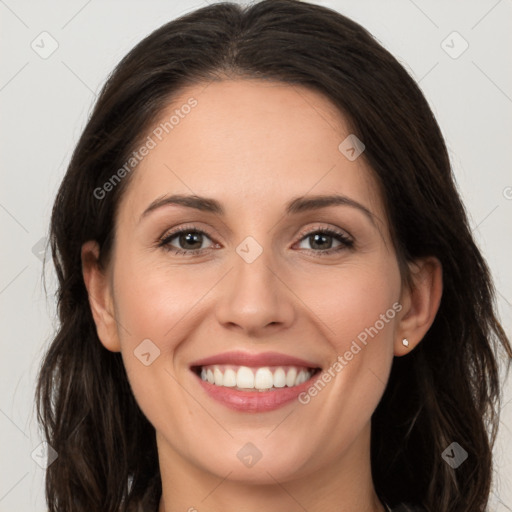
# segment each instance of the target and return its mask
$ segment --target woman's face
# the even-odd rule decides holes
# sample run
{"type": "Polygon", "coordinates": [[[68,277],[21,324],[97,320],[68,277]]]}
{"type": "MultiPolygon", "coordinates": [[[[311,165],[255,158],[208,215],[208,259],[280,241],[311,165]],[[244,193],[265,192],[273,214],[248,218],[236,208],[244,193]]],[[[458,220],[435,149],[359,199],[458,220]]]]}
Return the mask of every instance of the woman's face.
{"type": "Polygon", "coordinates": [[[400,354],[402,284],[378,187],[351,139],[349,127],[327,98],[306,88],[256,80],[228,80],[187,87],[163,114],[146,141],[147,151],[140,151],[141,160],[119,206],[108,284],[117,330],[114,336],[101,338],[109,350],[120,350],[136,400],[156,430],[160,457],[171,464],[191,467],[220,477],[262,483],[280,482],[308,475],[317,470],[338,472],[340,461],[352,461],[354,469],[361,458],[368,457],[370,418],[384,391],[394,354],[400,354]],[[202,208],[162,201],[175,195],[209,199],[202,208]],[[293,373],[321,368],[309,380],[297,386],[293,373]],[[341,196],[338,203],[314,203],[320,196],[341,196]],[[256,384],[260,388],[274,387],[273,391],[245,390],[256,384]],[[205,383],[199,375],[204,367],[203,376],[213,378],[216,383],[205,383]]]}

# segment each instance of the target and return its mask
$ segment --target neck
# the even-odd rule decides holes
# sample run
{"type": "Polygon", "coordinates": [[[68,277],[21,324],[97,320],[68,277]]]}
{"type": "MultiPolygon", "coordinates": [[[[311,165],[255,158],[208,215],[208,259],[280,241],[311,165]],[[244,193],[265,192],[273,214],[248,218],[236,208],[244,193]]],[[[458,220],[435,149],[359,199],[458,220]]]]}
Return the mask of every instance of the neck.
{"type": "Polygon", "coordinates": [[[300,474],[295,478],[281,479],[275,478],[267,471],[267,482],[259,483],[230,479],[229,475],[216,475],[206,471],[189,460],[182,457],[157,433],[157,441],[162,482],[162,495],[158,512],[201,512],[205,510],[212,512],[260,512],[264,510],[270,512],[289,510],[317,512],[385,512],[386,508],[380,502],[375,492],[371,475],[370,452],[370,423],[339,458],[330,463],[314,469],[303,468],[300,474]]]}

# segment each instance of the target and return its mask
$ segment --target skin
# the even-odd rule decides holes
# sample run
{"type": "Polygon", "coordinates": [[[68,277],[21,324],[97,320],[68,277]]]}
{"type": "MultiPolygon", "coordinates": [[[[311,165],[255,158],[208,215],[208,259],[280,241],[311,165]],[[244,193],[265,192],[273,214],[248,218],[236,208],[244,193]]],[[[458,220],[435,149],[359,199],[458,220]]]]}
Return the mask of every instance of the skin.
{"type": "Polygon", "coordinates": [[[411,263],[414,285],[410,290],[402,280],[379,190],[362,156],[350,162],[337,147],[352,132],[342,116],[327,98],[306,88],[256,80],[226,80],[187,87],[162,116],[163,121],[192,96],[199,104],[147,155],[136,170],[119,206],[112,257],[104,271],[97,265],[98,247],[93,240],[82,247],[83,272],[99,337],[106,349],[121,352],[136,400],[156,431],[163,490],[159,512],[195,510],[251,512],[262,511],[385,511],[375,492],[371,476],[370,447],[371,417],[383,393],[394,357],[413,351],[434,320],[442,294],[441,265],[434,257],[411,263]],[[236,349],[257,353],[270,350],[304,358],[326,369],[350,348],[352,341],[398,301],[402,308],[306,406],[295,401],[273,411],[255,414],[233,411],[208,397],[188,367],[193,360],[236,349]],[[340,193],[367,207],[375,221],[351,206],[337,206],[286,216],[283,205],[296,196],[340,193]],[[226,211],[224,216],[171,204],[157,209],[140,220],[145,209],[163,194],[203,195],[220,201],[226,211]],[[197,244],[174,238],[171,245],[180,249],[203,248],[203,254],[192,256],[176,255],[155,244],[172,229],[191,224],[207,233],[197,244]],[[354,248],[344,247],[336,238],[328,238],[318,247],[303,231],[315,232],[328,227],[343,231],[354,240],[354,248]],[[133,352],[147,337],[159,348],[161,355],[145,367],[133,352]],[[248,235],[253,237],[264,251],[249,264],[235,250],[248,235]],[[253,467],[245,467],[236,454],[247,442],[253,443],[263,455],[253,467]],[[341,245],[342,250],[323,256],[319,253],[341,245]],[[408,349],[402,345],[402,338],[410,340],[408,349]]]}

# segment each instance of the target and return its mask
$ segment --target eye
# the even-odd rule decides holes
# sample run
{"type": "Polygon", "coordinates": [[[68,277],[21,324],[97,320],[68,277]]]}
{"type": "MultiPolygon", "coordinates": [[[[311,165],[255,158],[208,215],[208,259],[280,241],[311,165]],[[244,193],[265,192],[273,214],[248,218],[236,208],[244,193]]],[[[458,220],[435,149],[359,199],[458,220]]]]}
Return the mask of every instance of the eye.
{"type": "Polygon", "coordinates": [[[308,249],[308,252],[312,252],[318,255],[328,255],[354,246],[354,241],[344,233],[330,228],[323,228],[321,229],[317,229],[305,233],[301,233],[301,238],[300,243],[309,242],[313,249],[308,249]],[[339,242],[339,246],[332,247],[332,243],[333,239],[339,242]]]}
{"type": "Polygon", "coordinates": [[[205,237],[209,239],[208,235],[203,231],[192,226],[184,227],[167,234],[162,238],[158,244],[158,246],[175,254],[192,255],[196,254],[205,250],[202,246],[205,237]],[[180,247],[177,248],[170,243],[176,238],[180,247]]]}
{"type": "MultiPolygon", "coordinates": [[[[193,226],[186,226],[165,234],[160,240],[157,245],[165,250],[177,255],[193,256],[199,253],[206,252],[210,247],[203,247],[203,242],[207,239],[212,240],[206,232],[193,226]],[[177,247],[171,242],[176,239],[177,247]]],[[[316,229],[301,233],[299,243],[309,242],[312,248],[305,250],[316,255],[328,255],[354,246],[354,242],[349,236],[342,232],[331,228],[316,229]],[[337,246],[332,246],[333,240],[338,242],[337,246]]],[[[213,244],[214,246],[219,247],[219,244],[213,244]]]]}

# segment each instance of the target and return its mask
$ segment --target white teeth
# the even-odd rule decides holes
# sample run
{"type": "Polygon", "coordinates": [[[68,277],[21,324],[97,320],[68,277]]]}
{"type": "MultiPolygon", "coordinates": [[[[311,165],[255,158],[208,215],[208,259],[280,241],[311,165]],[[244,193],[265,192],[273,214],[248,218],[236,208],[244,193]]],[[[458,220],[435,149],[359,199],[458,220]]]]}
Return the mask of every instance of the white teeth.
{"type": "Polygon", "coordinates": [[[201,368],[201,379],[217,386],[232,387],[236,387],[240,389],[268,390],[272,389],[297,386],[310,379],[313,374],[312,370],[290,366],[284,367],[270,367],[252,368],[244,366],[220,365],[214,365],[201,368]]]}
{"type": "Polygon", "coordinates": [[[214,383],[219,386],[223,385],[223,375],[219,368],[214,368],[214,383]]]}
{"type": "Polygon", "coordinates": [[[308,377],[307,373],[303,370],[301,370],[297,376],[296,385],[302,384],[304,382],[308,379],[308,377]]]}
{"type": "Polygon", "coordinates": [[[263,368],[259,368],[256,372],[254,382],[254,387],[257,389],[270,389],[273,385],[273,377],[271,371],[267,366],[263,368]]]}
{"type": "Polygon", "coordinates": [[[295,383],[297,374],[297,370],[294,368],[290,368],[286,376],[286,385],[289,387],[293,386],[295,383]]]}
{"type": "Polygon", "coordinates": [[[275,372],[273,377],[273,381],[274,387],[279,388],[281,388],[285,386],[286,382],[286,375],[283,369],[282,368],[278,368],[275,372]]]}
{"type": "Polygon", "coordinates": [[[237,387],[242,388],[254,388],[254,374],[251,369],[247,367],[242,366],[238,369],[236,377],[237,387]]]}
{"type": "Polygon", "coordinates": [[[236,374],[234,370],[229,368],[224,373],[223,379],[223,383],[222,385],[226,387],[235,387],[237,384],[237,379],[236,374]]]}

